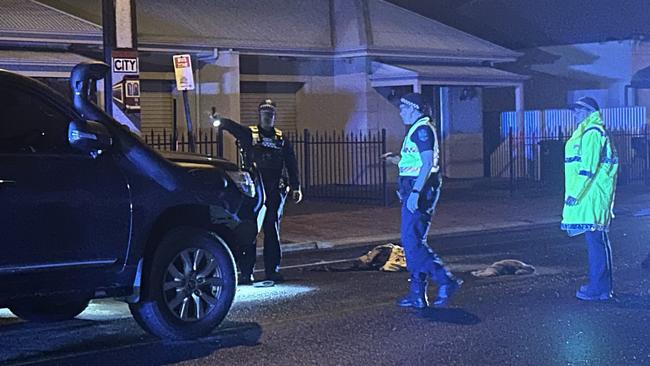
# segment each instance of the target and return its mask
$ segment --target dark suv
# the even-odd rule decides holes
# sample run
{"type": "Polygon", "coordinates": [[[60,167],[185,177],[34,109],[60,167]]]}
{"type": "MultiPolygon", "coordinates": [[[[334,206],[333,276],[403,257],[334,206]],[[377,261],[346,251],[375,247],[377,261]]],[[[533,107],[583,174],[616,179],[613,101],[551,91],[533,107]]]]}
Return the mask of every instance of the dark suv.
{"type": "Polygon", "coordinates": [[[237,280],[233,252],[254,238],[259,228],[258,219],[263,209],[264,192],[255,170],[241,170],[229,161],[194,155],[175,154],[165,157],[144,144],[140,139],[89,101],[89,88],[109,70],[103,62],[76,65],[71,76],[73,103],[38,81],[0,70],[0,239],[0,307],[6,307],[25,320],[53,321],[73,318],[85,309],[90,299],[111,297],[126,298],[136,320],[144,329],[161,338],[190,339],[207,334],[224,319],[233,301],[237,280]]]}

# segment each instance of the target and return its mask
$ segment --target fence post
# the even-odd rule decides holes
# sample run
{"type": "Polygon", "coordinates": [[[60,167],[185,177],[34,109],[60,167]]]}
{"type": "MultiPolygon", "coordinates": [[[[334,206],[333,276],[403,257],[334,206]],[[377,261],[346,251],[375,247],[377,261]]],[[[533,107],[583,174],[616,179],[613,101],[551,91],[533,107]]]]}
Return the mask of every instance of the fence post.
{"type": "Polygon", "coordinates": [[[646,185],[650,185],[650,176],[649,172],[650,168],[650,149],[648,135],[648,129],[647,125],[644,126],[645,152],[646,153],[645,160],[644,179],[646,185]]]}
{"type": "Polygon", "coordinates": [[[510,179],[510,195],[512,195],[514,190],[514,173],[515,175],[514,168],[513,146],[513,138],[512,127],[510,127],[509,130],[509,137],[508,135],[509,143],[509,157],[510,179]]]}
{"type": "Polygon", "coordinates": [[[219,158],[223,158],[224,152],[223,144],[224,138],[223,131],[222,127],[217,130],[217,155],[219,158]]]}
{"type": "Polygon", "coordinates": [[[172,104],[173,110],[173,127],[172,136],[171,147],[171,151],[177,151],[178,140],[177,125],[177,103],[176,99],[173,99],[173,106],[172,104]]]}
{"type": "Polygon", "coordinates": [[[310,140],[311,137],[308,129],[304,129],[303,134],[303,141],[304,139],[303,148],[303,169],[304,175],[303,188],[303,192],[309,191],[310,181],[310,149],[311,149],[310,140]]]}
{"type": "MultiPolygon", "coordinates": [[[[387,173],[387,164],[385,160],[382,163],[381,180],[383,195],[383,205],[388,206],[388,196],[387,173]]],[[[387,152],[386,135],[386,130],[385,128],[381,130],[381,153],[382,157],[387,152]]]]}

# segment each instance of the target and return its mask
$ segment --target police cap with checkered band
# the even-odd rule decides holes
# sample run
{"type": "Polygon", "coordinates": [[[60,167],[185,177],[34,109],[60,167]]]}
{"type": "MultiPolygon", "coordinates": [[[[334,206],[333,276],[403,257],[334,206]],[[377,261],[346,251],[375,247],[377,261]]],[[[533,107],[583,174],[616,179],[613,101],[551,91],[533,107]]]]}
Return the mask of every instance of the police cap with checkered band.
{"type": "Polygon", "coordinates": [[[259,104],[258,109],[260,112],[265,111],[269,111],[275,113],[277,108],[277,106],[275,102],[274,102],[270,99],[265,99],[264,101],[259,104]]]}

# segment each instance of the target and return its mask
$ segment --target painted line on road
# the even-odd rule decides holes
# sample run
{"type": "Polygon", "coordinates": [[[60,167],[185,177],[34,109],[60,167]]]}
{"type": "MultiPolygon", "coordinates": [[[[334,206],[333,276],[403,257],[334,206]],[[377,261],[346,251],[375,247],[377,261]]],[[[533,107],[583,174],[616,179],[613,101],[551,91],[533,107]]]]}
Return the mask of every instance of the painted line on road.
{"type": "MultiPolygon", "coordinates": [[[[356,261],[359,258],[354,258],[337,260],[321,261],[296,265],[284,266],[280,267],[284,270],[289,269],[294,269],[310,267],[324,265],[336,264],[356,261]]],[[[264,272],[264,269],[257,269],[253,271],[256,273],[263,272],[264,272]]]]}

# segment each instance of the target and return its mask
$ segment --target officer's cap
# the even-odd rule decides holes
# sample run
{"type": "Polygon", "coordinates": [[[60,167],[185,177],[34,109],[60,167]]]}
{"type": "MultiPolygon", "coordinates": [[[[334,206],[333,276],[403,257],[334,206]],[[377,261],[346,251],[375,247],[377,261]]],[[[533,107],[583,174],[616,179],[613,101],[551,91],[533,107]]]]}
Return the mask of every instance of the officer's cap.
{"type": "Polygon", "coordinates": [[[583,109],[588,111],[591,112],[599,111],[599,106],[597,102],[594,98],[588,97],[582,97],[575,102],[569,105],[570,110],[571,109],[583,109]]]}
{"type": "Polygon", "coordinates": [[[416,109],[421,111],[424,109],[425,103],[422,94],[418,93],[409,93],[400,98],[400,103],[403,104],[410,106],[416,109]]]}
{"type": "Polygon", "coordinates": [[[267,111],[276,112],[277,106],[275,102],[274,102],[270,99],[265,99],[264,101],[259,104],[258,109],[260,112],[263,111],[267,111]]]}

